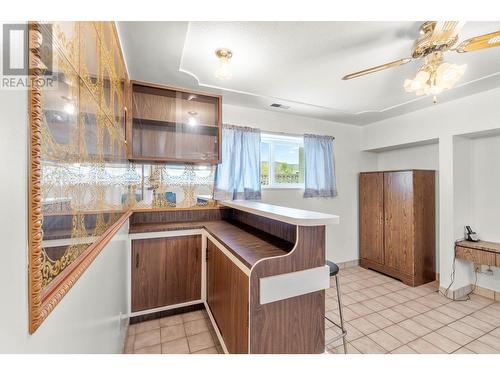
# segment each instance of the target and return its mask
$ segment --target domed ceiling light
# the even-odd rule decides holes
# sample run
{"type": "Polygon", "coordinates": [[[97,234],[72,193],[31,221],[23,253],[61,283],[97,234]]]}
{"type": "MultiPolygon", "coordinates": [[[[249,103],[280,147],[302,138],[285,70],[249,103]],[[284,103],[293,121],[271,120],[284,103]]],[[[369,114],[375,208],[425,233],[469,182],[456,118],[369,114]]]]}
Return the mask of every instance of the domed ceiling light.
{"type": "Polygon", "coordinates": [[[227,80],[232,77],[232,73],[229,66],[229,62],[233,54],[231,50],[226,48],[221,48],[214,51],[219,60],[219,66],[215,73],[215,76],[220,79],[227,80]]]}

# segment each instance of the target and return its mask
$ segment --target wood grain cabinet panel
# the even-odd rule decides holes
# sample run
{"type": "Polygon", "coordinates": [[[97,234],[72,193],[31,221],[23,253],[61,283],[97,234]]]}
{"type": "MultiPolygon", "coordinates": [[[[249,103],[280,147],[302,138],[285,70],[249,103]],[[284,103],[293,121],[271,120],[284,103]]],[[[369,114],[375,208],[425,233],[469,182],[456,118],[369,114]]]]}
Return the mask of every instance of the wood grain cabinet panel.
{"type": "Polygon", "coordinates": [[[477,265],[483,265],[496,266],[496,260],[495,253],[460,246],[456,246],[455,253],[457,258],[469,261],[477,265]]]}
{"type": "Polygon", "coordinates": [[[182,303],[201,299],[201,235],[136,240],[132,240],[132,308],[133,312],[182,303]]]}
{"type": "Polygon", "coordinates": [[[384,235],[383,237],[384,223],[383,196],[384,192],[383,185],[384,181],[384,177],[383,173],[367,173],[365,174],[360,174],[359,193],[360,215],[360,252],[363,258],[380,264],[384,264],[384,235]]]}
{"type": "Polygon", "coordinates": [[[384,173],[384,211],[385,225],[384,230],[385,246],[384,261],[387,266],[397,269],[406,274],[413,274],[413,246],[414,242],[413,219],[413,175],[411,171],[384,173]]]}
{"type": "Polygon", "coordinates": [[[207,301],[211,312],[222,336],[228,352],[241,354],[248,353],[248,314],[249,292],[249,280],[245,273],[238,268],[218,247],[208,240],[207,249],[207,301]]]}
{"type": "Polygon", "coordinates": [[[412,286],[418,285],[435,280],[435,172],[426,170],[406,170],[402,171],[372,172],[360,173],[360,262],[361,266],[379,271],[395,277],[412,286]]]}

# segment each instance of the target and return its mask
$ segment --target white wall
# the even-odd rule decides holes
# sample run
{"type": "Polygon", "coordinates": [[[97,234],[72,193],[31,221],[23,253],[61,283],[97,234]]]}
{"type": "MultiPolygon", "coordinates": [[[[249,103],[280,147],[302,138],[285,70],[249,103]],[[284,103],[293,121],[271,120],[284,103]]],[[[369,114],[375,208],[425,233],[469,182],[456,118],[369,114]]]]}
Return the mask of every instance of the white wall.
{"type": "MultiPolygon", "coordinates": [[[[441,104],[438,104],[428,108],[365,126],[362,131],[362,150],[371,151],[423,142],[439,140],[439,238],[440,258],[439,262],[440,282],[441,286],[447,287],[450,281],[454,254],[454,241],[460,237],[462,224],[467,220],[467,208],[463,206],[464,201],[461,197],[469,195],[468,199],[485,194],[484,188],[469,191],[460,184],[469,179],[464,173],[468,162],[463,160],[462,150],[464,146],[457,137],[462,135],[485,134],[500,129],[500,88],[441,104]]],[[[452,290],[471,284],[474,281],[470,266],[457,261],[457,278],[452,290]]],[[[499,164],[500,160],[497,153],[490,153],[491,157],[488,165],[499,164]]],[[[486,197],[485,205],[494,200],[486,197]]],[[[499,285],[495,283],[495,289],[499,290],[499,285]]],[[[482,285],[482,277],[477,284],[482,285]]],[[[491,221],[492,225],[499,220],[491,221]]]]}
{"type": "MultiPolygon", "coordinates": [[[[496,242],[500,242],[500,135],[479,138],[470,140],[470,163],[469,167],[470,183],[470,224],[475,231],[477,231],[482,239],[496,242]]],[[[489,276],[484,274],[478,275],[478,285],[483,287],[500,291],[500,268],[492,268],[494,274],[489,276]]]]}
{"type": "Polygon", "coordinates": [[[2,214],[0,218],[0,258],[2,262],[2,270],[0,274],[0,294],[2,301],[0,312],[0,353],[120,353],[125,332],[124,321],[120,322],[120,313],[129,311],[126,292],[127,254],[127,243],[124,239],[128,230],[128,225],[124,225],[117,236],[105,247],[97,258],[41,326],[32,336],[28,335],[28,304],[27,259],[28,255],[27,228],[27,196],[28,136],[27,91],[0,90],[1,135],[0,140],[0,175],[4,177],[0,186],[0,193],[2,197],[2,214]]]}
{"type": "Polygon", "coordinates": [[[358,174],[362,167],[368,165],[375,166],[375,160],[372,154],[360,153],[360,142],[361,128],[325,121],[275,112],[228,105],[223,105],[223,122],[259,128],[264,131],[285,132],[297,134],[310,133],[333,135],[335,139],[335,161],[337,180],[338,196],[330,199],[320,198],[302,198],[303,190],[293,189],[263,189],[262,200],[268,203],[340,215],[340,224],[329,226],[327,230],[327,257],[336,262],[341,262],[359,259],[358,242],[358,174]]]}

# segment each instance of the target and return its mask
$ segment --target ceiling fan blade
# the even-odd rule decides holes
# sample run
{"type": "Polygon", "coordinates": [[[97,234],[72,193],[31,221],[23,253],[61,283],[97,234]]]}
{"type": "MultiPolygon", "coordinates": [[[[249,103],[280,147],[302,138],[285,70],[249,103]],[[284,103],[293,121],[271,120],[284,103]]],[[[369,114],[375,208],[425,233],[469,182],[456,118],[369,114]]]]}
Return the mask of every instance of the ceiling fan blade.
{"type": "Polygon", "coordinates": [[[402,58],[404,59],[397,60],[384,64],[367,69],[353,73],[347,75],[342,78],[343,80],[347,80],[355,78],[383,70],[394,67],[406,64],[412,60],[412,58],[402,58]]]}
{"type": "Polygon", "coordinates": [[[437,40],[441,40],[453,38],[457,35],[464,25],[466,21],[437,21],[432,33],[431,38],[437,40]]]}
{"type": "Polygon", "coordinates": [[[462,42],[455,50],[460,53],[469,52],[500,46],[500,30],[492,33],[486,34],[468,39],[462,42]]]}

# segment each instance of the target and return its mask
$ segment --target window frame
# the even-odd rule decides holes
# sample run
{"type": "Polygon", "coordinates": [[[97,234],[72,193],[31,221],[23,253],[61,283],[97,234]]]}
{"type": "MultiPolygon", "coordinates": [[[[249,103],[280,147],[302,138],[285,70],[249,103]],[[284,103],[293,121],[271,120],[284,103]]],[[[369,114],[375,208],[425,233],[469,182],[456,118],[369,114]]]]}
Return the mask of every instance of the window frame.
{"type": "MultiPolygon", "coordinates": [[[[269,184],[265,185],[261,184],[261,189],[266,190],[275,190],[279,189],[296,190],[305,190],[305,182],[299,183],[275,183],[274,180],[275,173],[274,166],[274,148],[277,143],[291,143],[303,148],[304,144],[303,137],[285,134],[281,134],[261,132],[261,145],[265,143],[269,144],[269,184]]],[[[261,164],[262,162],[262,153],[261,155],[261,164]]]]}

